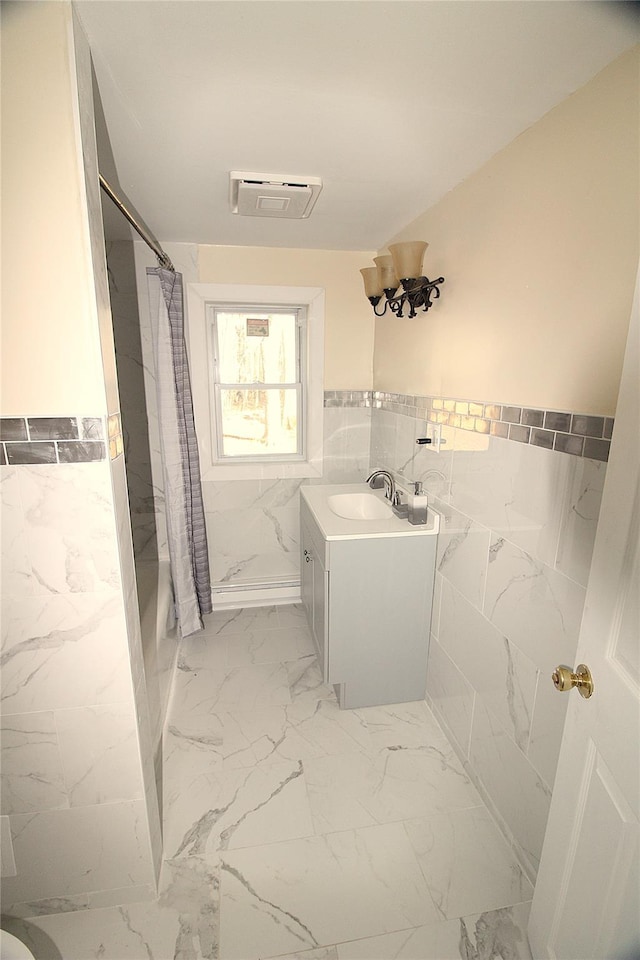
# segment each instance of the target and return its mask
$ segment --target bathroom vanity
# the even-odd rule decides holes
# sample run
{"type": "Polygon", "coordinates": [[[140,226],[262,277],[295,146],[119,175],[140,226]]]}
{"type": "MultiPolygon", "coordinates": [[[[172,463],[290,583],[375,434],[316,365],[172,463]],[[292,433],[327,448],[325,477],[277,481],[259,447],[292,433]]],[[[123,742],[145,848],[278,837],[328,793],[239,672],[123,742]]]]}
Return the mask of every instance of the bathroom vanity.
{"type": "Polygon", "coordinates": [[[347,708],[419,700],[425,697],[426,674],[439,516],[429,509],[427,525],[413,526],[406,520],[396,517],[382,491],[372,490],[365,483],[342,485],[312,485],[301,487],[301,562],[302,598],[325,683],[335,685],[340,707],[347,708]]]}

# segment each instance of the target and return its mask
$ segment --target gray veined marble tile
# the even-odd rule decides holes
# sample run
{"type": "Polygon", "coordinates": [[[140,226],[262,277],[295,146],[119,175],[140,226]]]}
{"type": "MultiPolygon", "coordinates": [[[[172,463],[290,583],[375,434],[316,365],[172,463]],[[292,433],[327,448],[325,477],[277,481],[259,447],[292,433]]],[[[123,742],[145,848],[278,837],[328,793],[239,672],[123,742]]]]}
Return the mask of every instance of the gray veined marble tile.
{"type": "Polygon", "coordinates": [[[285,628],[299,626],[307,626],[307,621],[305,609],[301,603],[295,604],[283,604],[276,607],[277,618],[279,626],[285,628]]]}
{"type": "Polygon", "coordinates": [[[222,676],[228,669],[227,651],[227,637],[223,635],[212,635],[201,632],[180,640],[177,656],[177,670],[183,672],[194,672],[202,669],[213,670],[222,676]]]}
{"type": "Polygon", "coordinates": [[[304,765],[311,809],[318,834],[404,820],[430,813],[434,814],[445,810],[477,806],[481,802],[478,793],[469,780],[452,749],[445,740],[434,745],[413,747],[393,746],[381,749],[373,757],[364,754],[335,756],[306,761],[304,765]]]}
{"type": "MultiPolygon", "coordinates": [[[[337,946],[325,946],[306,951],[299,951],[294,954],[290,954],[286,956],[281,955],[277,960],[338,960],[337,946]]],[[[276,957],[271,959],[276,960],[276,957]]]]}
{"type": "Polygon", "coordinates": [[[571,458],[570,469],[565,495],[562,502],[563,512],[555,568],[586,588],[590,568],[606,472],[606,466],[602,463],[584,458],[571,458]]]}
{"type": "Polygon", "coordinates": [[[204,618],[204,634],[222,635],[235,634],[248,630],[276,629],[279,625],[276,605],[266,607],[256,607],[223,611],[215,611],[204,618]]]}
{"type": "Polygon", "coordinates": [[[155,960],[172,960],[176,957],[189,956],[217,960],[216,929],[212,922],[216,910],[212,903],[205,912],[207,923],[197,921],[199,904],[192,902],[190,909],[176,910],[156,902],[128,904],[73,913],[60,913],[49,916],[33,917],[27,921],[15,922],[11,929],[32,951],[36,957],[62,957],[66,960],[139,960],[143,957],[155,960]]]}
{"type": "Polygon", "coordinates": [[[337,944],[338,960],[499,960],[532,960],[526,933],[530,904],[523,903],[513,906],[485,912],[479,915],[444,921],[436,924],[398,931],[377,937],[337,944]]]}
{"type": "Polygon", "coordinates": [[[439,500],[436,506],[442,518],[437,547],[437,569],[445,579],[453,583],[472,604],[479,609],[482,605],[490,536],[490,530],[439,500]]]}
{"type": "MultiPolygon", "coordinates": [[[[10,818],[7,814],[0,816],[0,877],[15,877],[17,872],[10,826],[10,818]]],[[[3,906],[6,913],[6,902],[3,906]]]]}
{"type": "Polygon", "coordinates": [[[563,489],[570,462],[551,451],[526,443],[507,443],[500,439],[491,438],[486,451],[455,451],[452,481],[452,506],[468,517],[523,548],[531,555],[550,564],[555,560],[562,507],[557,492],[563,489]]]}
{"type": "Polygon", "coordinates": [[[181,716],[185,714],[206,713],[235,709],[252,709],[257,706],[287,703],[291,702],[287,670],[282,663],[266,663],[232,668],[224,674],[209,669],[178,670],[174,680],[171,707],[174,716],[181,716]]]}
{"type": "Polygon", "coordinates": [[[221,752],[228,767],[245,767],[267,759],[307,760],[323,757],[368,752],[371,747],[368,725],[356,711],[341,710],[333,699],[320,700],[299,699],[288,705],[260,708],[249,711],[229,711],[219,716],[222,743],[221,752]]]}
{"type": "Polygon", "coordinates": [[[110,475],[107,463],[59,465],[55,467],[25,469],[20,480],[29,555],[40,593],[84,593],[101,591],[112,592],[119,588],[120,580],[110,475]]]}
{"type": "Polygon", "coordinates": [[[11,825],[18,875],[4,881],[3,898],[6,904],[79,894],[87,890],[104,890],[153,882],[144,806],[142,801],[97,805],[11,817],[11,825]]]}
{"type": "Polygon", "coordinates": [[[219,956],[219,869],[210,867],[201,857],[188,857],[173,861],[167,859],[163,864],[160,879],[158,904],[169,915],[177,916],[178,929],[172,942],[174,952],[167,951],[170,958],[197,957],[203,960],[218,960],[219,956]]]}
{"type": "Polygon", "coordinates": [[[97,594],[69,595],[64,596],[38,597],[6,604],[2,625],[2,643],[0,679],[3,713],[21,713],[103,703],[127,701],[131,693],[125,665],[128,661],[127,639],[122,604],[117,598],[97,594]]]}
{"type": "Polygon", "coordinates": [[[4,814],[23,814],[69,807],[69,802],[64,781],[54,716],[51,711],[3,717],[0,726],[0,732],[2,751],[1,755],[2,809],[4,814]]]}
{"type": "Polygon", "coordinates": [[[267,857],[262,847],[231,851],[224,855],[221,876],[221,956],[228,960],[247,960],[300,952],[348,939],[377,935],[388,931],[432,922],[438,917],[401,823],[381,826],[274,844],[269,847],[267,857]]]}
{"type": "Polygon", "coordinates": [[[476,695],[473,687],[433,636],[430,645],[427,675],[427,693],[437,718],[444,726],[448,735],[456,742],[464,757],[468,756],[472,722],[476,695]]]}
{"type": "Polygon", "coordinates": [[[501,721],[508,733],[522,749],[526,750],[529,740],[537,677],[537,669],[534,663],[503,635],[450,584],[444,581],[442,591],[439,642],[468,681],[501,721]]]}
{"type": "Polygon", "coordinates": [[[474,715],[470,760],[472,766],[492,801],[498,808],[521,851],[521,855],[534,876],[537,870],[547,821],[551,796],[551,791],[527,758],[506,734],[500,724],[483,703],[477,700],[474,715]]]}
{"type": "Polygon", "coordinates": [[[433,900],[441,916],[448,919],[495,909],[530,900],[533,892],[531,885],[524,875],[511,850],[483,805],[472,809],[451,811],[439,817],[408,821],[405,825],[410,840],[415,850],[433,900]]]}
{"type": "Polygon", "coordinates": [[[309,701],[314,702],[325,699],[335,700],[335,694],[332,688],[324,684],[320,668],[316,656],[312,654],[299,658],[295,661],[290,661],[285,664],[287,670],[291,697],[291,702],[309,701]]]}
{"type": "Polygon", "coordinates": [[[0,493],[2,510],[0,572],[2,596],[6,599],[33,595],[36,590],[26,543],[26,530],[20,490],[22,471],[19,467],[8,467],[1,472],[0,493]]]}
{"type": "Polygon", "coordinates": [[[314,648],[310,633],[305,625],[296,627],[265,631],[248,631],[227,637],[227,663],[229,667],[240,666],[257,663],[267,663],[293,661],[314,654],[314,648]]]}
{"type": "Polygon", "coordinates": [[[576,647],[585,597],[585,589],[559,572],[536,560],[523,550],[500,538],[493,538],[491,546],[490,561],[488,568],[484,608],[485,616],[532,661],[542,670],[548,671],[549,663],[572,662],[576,647]]]}
{"type": "MultiPolygon", "coordinates": [[[[396,747],[418,747],[439,745],[447,739],[432,712],[424,701],[418,701],[361,708],[353,711],[366,726],[370,748],[374,752],[396,747]]],[[[341,711],[346,714],[351,711],[341,711]]]]}
{"type": "Polygon", "coordinates": [[[179,780],[170,774],[165,785],[164,807],[165,813],[164,852],[174,861],[187,857],[205,858],[208,863],[215,865],[225,851],[258,844],[265,844],[313,835],[313,829],[301,761],[268,760],[248,768],[229,768],[222,764],[205,772],[199,766],[189,772],[184,769],[179,780]]]}
{"type": "Polygon", "coordinates": [[[143,793],[138,747],[136,720],[132,704],[108,704],[56,711],[55,719],[67,791],[71,807],[141,798],[143,793]]]}

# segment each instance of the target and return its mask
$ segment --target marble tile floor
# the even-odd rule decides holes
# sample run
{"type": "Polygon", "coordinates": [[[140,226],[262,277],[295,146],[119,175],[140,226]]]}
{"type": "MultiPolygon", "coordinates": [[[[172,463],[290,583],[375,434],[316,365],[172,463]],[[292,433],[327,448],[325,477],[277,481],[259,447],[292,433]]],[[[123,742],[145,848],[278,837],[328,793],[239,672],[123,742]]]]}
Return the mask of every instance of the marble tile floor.
{"type": "Polygon", "coordinates": [[[459,960],[523,960],[531,957],[525,934],[532,890],[424,701],[340,712],[332,690],[323,685],[300,606],[285,606],[216,613],[208,617],[204,633],[181,644],[165,736],[164,801],[164,859],[157,901],[123,902],[120,906],[52,913],[10,923],[9,928],[26,942],[38,960],[214,960],[265,960],[269,958],[319,960],[459,960]]]}

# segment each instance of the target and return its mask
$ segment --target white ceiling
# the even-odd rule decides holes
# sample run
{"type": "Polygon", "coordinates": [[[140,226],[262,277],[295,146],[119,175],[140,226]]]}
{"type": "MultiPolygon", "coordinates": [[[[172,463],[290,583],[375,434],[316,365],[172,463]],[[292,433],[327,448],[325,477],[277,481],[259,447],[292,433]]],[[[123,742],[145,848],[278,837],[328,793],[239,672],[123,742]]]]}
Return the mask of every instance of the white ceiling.
{"type": "MultiPolygon", "coordinates": [[[[89,39],[117,175],[122,190],[160,241],[340,249],[377,248],[640,38],[636,4],[581,0],[278,0],[80,0],[75,4],[89,39]],[[309,220],[278,220],[231,215],[227,194],[230,170],[320,176],[324,188],[309,220]]],[[[102,157],[103,174],[115,177],[108,157],[102,157]]],[[[109,216],[111,237],[121,223],[109,216]]]]}

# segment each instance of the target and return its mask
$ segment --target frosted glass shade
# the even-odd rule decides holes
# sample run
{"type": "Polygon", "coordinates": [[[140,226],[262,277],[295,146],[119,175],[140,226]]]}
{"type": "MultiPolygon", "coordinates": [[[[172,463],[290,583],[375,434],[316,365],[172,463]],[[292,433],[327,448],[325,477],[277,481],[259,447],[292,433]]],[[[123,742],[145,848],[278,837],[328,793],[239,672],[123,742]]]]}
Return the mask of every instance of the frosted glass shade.
{"type": "Polygon", "coordinates": [[[374,262],[377,267],[379,283],[383,289],[391,289],[395,290],[399,285],[399,281],[393,263],[393,258],[389,255],[379,256],[374,258],[374,262]]]}
{"type": "Polygon", "coordinates": [[[365,289],[365,293],[368,298],[375,297],[381,297],[383,293],[383,288],[380,282],[377,267],[367,267],[360,270],[363,277],[365,289]]]}
{"type": "Polygon", "coordinates": [[[424,254],[429,244],[421,241],[411,241],[389,245],[396,275],[399,279],[417,278],[422,276],[422,265],[424,254]]]}

